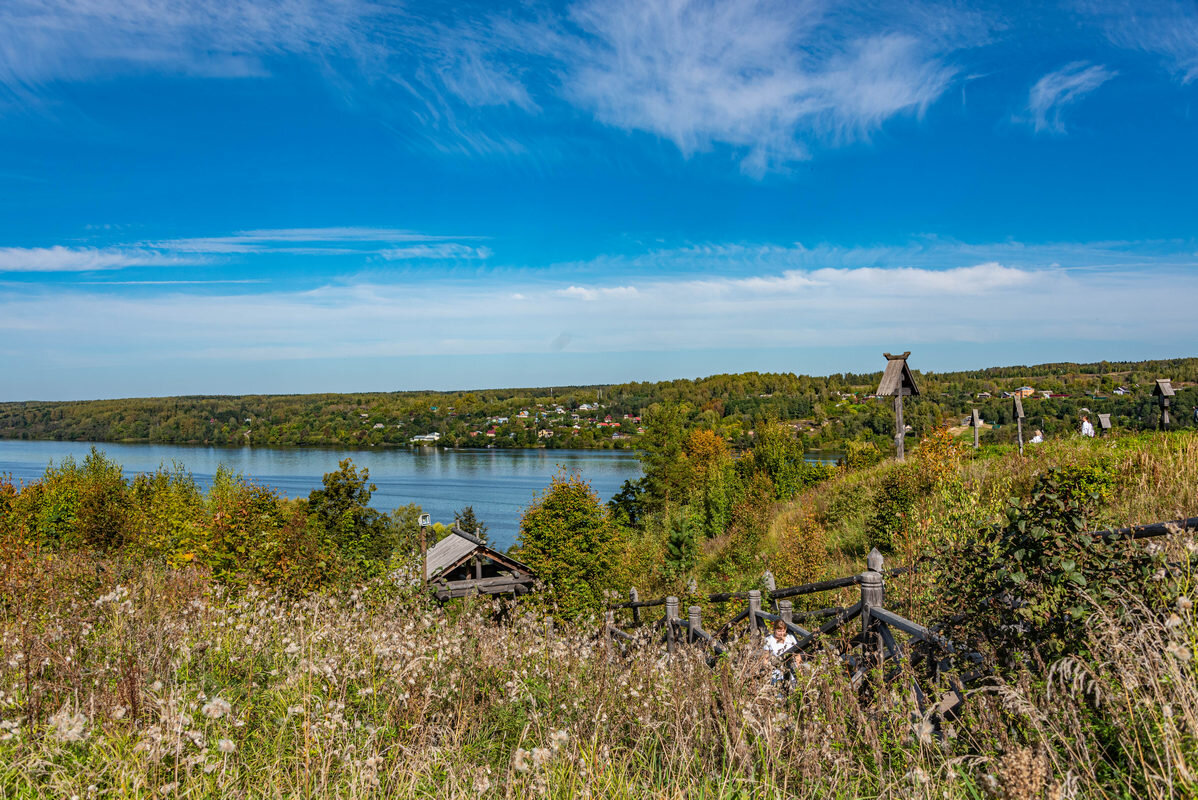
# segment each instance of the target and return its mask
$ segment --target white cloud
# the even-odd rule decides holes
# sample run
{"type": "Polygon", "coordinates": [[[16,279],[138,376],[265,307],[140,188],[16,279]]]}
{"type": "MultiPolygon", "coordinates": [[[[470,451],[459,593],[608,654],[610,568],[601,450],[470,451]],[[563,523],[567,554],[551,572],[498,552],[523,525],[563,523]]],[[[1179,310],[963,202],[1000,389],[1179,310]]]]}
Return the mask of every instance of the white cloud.
{"type": "Polygon", "coordinates": [[[124,73],[168,72],[213,77],[260,76],[269,72],[267,58],[286,54],[300,54],[319,59],[338,57],[365,60],[371,53],[364,31],[377,6],[367,0],[228,0],[214,4],[189,0],[8,0],[0,8],[0,85],[24,94],[53,81],[112,77],[124,73]]]}
{"type": "Polygon", "coordinates": [[[65,81],[108,79],[135,72],[230,77],[268,75],[289,58],[314,66],[347,101],[392,118],[397,107],[411,116],[397,127],[443,152],[542,156],[549,144],[527,147],[528,125],[550,102],[566,100],[608,126],[651,134],[675,144],[687,156],[722,145],[735,150],[746,173],[760,175],[808,156],[814,147],[862,139],[899,114],[919,115],[941,96],[957,71],[948,57],[986,37],[979,15],[936,4],[880,7],[863,0],[834,6],[821,0],[579,0],[563,9],[523,5],[504,13],[444,15],[445,19],[372,0],[231,0],[217,4],[185,0],[11,0],[0,7],[0,86],[26,100],[65,81]],[[511,110],[510,116],[479,118],[480,109],[511,110]],[[408,103],[395,103],[395,89],[410,94],[408,103]]]}
{"type": "Polygon", "coordinates": [[[1066,133],[1062,114],[1064,108],[1074,103],[1119,74],[1101,65],[1092,65],[1080,60],[1043,76],[1030,88],[1028,104],[1032,124],[1036,132],[1066,133]]]}
{"type": "Polygon", "coordinates": [[[420,244],[397,248],[390,248],[379,251],[379,256],[386,260],[426,259],[433,260],[484,260],[491,257],[492,251],[486,247],[476,247],[453,243],[439,243],[437,244],[420,244]]]}
{"type": "Polygon", "coordinates": [[[1183,83],[1188,83],[1198,78],[1198,6],[1191,2],[1178,2],[1174,0],[1155,0],[1145,3],[1111,2],[1106,0],[1096,2],[1082,2],[1078,4],[1081,11],[1095,19],[1102,28],[1110,42],[1117,46],[1158,56],[1167,68],[1183,83]]]}
{"type": "Polygon", "coordinates": [[[622,129],[646,131],[671,141],[687,156],[721,143],[743,150],[742,170],[756,175],[808,156],[811,141],[850,140],[865,136],[898,113],[921,113],[943,93],[955,70],[940,57],[938,44],[896,24],[887,31],[870,31],[858,15],[830,15],[822,2],[771,2],[767,0],[622,0],[618,2],[586,2],[575,5],[570,18],[588,35],[568,43],[562,50],[565,92],[575,103],[593,112],[599,121],[622,129]]]}
{"type": "Polygon", "coordinates": [[[1148,342],[1198,336],[1198,325],[1185,304],[1198,293],[1198,274],[1190,257],[1188,267],[1170,272],[1168,280],[1145,282],[1135,269],[1072,270],[1017,267],[992,261],[949,268],[825,267],[764,272],[737,277],[626,278],[617,284],[515,280],[510,276],[486,276],[453,289],[454,325],[443,326],[445,286],[434,283],[356,284],[303,291],[192,293],[167,287],[145,298],[69,289],[16,288],[0,292],[0,332],[19,337],[23,357],[54,365],[101,362],[134,367],[143,356],[185,361],[220,359],[239,362],[361,357],[535,354],[562,348],[578,353],[701,351],[705,349],[866,346],[888,347],[896,340],[912,344],[954,342],[1004,343],[1075,340],[1148,342]],[[494,298],[522,295],[519,313],[494,298]],[[104,329],[102,341],[88,334],[104,329]]]}
{"type": "Polygon", "coordinates": [[[492,255],[490,248],[462,244],[455,240],[476,238],[428,235],[402,229],[350,227],[247,230],[228,236],[184,238],[130,244],[106,248],[53,246],[28,248],[0,246],[0,272],[48,272],[106,270],[134,267],[198,265],[211,263],[237,256],[271,254],[310,256],[379,256],[387,260],[408,259],[412,260],[487,259],[492,255]]]}
{"type": "Polygon", "coordinates": [[[147,249],[75,247],[53,246],[36,248],[0,247],[0,272],[71,272],[118,269],[143,266],[176,266],[203,263],[201,259],[147,249]]]}

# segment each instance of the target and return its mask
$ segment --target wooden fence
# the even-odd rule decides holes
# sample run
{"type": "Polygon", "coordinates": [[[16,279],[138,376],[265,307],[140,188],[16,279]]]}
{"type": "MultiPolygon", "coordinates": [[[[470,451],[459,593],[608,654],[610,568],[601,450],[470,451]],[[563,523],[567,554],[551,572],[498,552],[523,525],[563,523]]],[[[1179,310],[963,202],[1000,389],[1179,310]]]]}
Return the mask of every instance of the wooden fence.
{"type": "MultiPolygon", "coordinates": [[[[732,640],[747,633],[759,647],[762,643],[763,630],[779,619],[797,641],[781,655],[785,657],[810,652],[835,633],[842,643],[839,654],[851,672],[854,686],[860,686],[872,669],[880,669],[883,680],[892,681],[903,674],[902,665],[927,667],[927,677],[934,680],[954,664],[971,668],[960,677],[967,682],[981,675],[979,654],[957,651],[952,642],[926,626],[906,618],[885,605],[887,580],[918,569],[919,564],[886,570],[882,554],[875,547],[867,558],[867,569],[859,574],[770,591],[773,612],[765,609],[761,590],[708,594],[708,603],[745,602],[745,608],[713,633],[704,628],[701,605],[689,605],[685,618],[680,615],[680,600],[675,596],[640,601],[636,588],[630,590],[630,601],[613,605],[606,611],[603,634],[608,641],[631,641],[636,637],[616,626],[616,611],[629,610],[633,626],[648,625],[661,632],[659,639],[670,654],[685,644],[709,647],[717,656],[725,652],[732,640]],[[796,614],[791,599],[855,586],[860,588],[857,601],[846,607],[833,606],[796,614]],[[642,622],[642,611],[664,606],[664,615],[650,622],[642,622]],[[860,631],[845,639],[841,628],[860,619],[860,631]]],[[[1089,533],[1107,540],[1127,539],[1134,540],[1163,536],[1175,531],[1198,528],[1198,516],[1181,520],[1089,533]]],[[[938,710],[945,714],[961,703],[963,686],[954,684],[938,710]]],[[[917,679],[912,687],[922,708],[927,697],[917,679]]]]}

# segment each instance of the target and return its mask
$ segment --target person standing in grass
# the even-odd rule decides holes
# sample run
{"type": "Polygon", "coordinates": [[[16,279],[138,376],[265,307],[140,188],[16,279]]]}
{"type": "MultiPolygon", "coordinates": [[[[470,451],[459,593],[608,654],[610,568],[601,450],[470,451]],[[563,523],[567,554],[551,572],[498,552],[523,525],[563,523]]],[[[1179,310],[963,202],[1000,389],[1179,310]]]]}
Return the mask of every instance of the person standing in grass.
{"type": "Polygon", "coordinates": [[[1092,438],[1096,435],[1094,429],[1087,416],[1083,414],[1082,418],[1081,429],[1081,436],[1092,438]]]}
{"type": "Polygon", "coordinates": [[[1042,431],[1040,429],[1036,429],[1032,438],[1031,437],[1030,443],[1036,444],[1043,443],[1044,439],[1042,431]]]}
{"type": "MultiPolygon", "coordinates": [[[[791,635],[782,620],[775,620],[771,634],[765,637],[763,649],[768,653],[767,657],[771,660],[780,658],[788,649],[797,643],[795,637],[791,635]]],[[[775,684],[782,682],[784,678],[782,668],[774,668],[771,682],[775,684]]]]}

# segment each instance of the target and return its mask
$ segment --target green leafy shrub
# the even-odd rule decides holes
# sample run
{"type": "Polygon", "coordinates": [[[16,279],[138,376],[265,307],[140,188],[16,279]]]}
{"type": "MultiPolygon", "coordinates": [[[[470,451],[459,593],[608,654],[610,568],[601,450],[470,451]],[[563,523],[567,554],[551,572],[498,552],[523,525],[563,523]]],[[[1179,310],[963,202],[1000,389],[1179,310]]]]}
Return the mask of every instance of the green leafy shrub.
{"type": "Polygon", "coordinates": [[[553,477],[549,489],[525,511],[520,524],[520,540],[513,554],[531,568],[538,577],[548,585],[559,615],[567,619],[577,618],[601,607],[621,542],[621,530],[611,519],[590,485],[577,475],[562,472],[553,477]]]}
{"type": "Polygon", "coordinates": [[[881,462],[883,454],[873,442],[865,441],[850,440],[845,443],[845,451],[843,461],[845,468],[851,470],[857,470],[871,467],[881,462]]]}
{"type": "Polygon", "coordinates": [[[874,511],[866,529],[871,544],[882,550],[892,550],[899,541],[907,540],[915,530],[915,516],[916,502],[922,494],[920,475],[913,464],[900,464],[881,475],[874,497],[874,511]]]}
{"type": "Polygon", "coordinates": [[[1028,502],[1010,505],[1004,526],[981,532],[970,540],[942,546],[936,554],[934,572],[939,596],[951,599],[951,614],[965,613],[962,618],[949,617],[946,629],[951,637],[987,655],[993,664],[1011,668],[1029,660],[1038,664],[1079,650],[1087,636],[1086,622],[1094,612],[1095,602],[1116,611],[1111,601],[1126,595],[1143,596],[1160,565],[1160,557],[1138,542],[1091,535],[1087,522],[1100,498],[1098,492],[1081,493],[1077,473],[1055,468],[1040,476],[1028,502]]]}

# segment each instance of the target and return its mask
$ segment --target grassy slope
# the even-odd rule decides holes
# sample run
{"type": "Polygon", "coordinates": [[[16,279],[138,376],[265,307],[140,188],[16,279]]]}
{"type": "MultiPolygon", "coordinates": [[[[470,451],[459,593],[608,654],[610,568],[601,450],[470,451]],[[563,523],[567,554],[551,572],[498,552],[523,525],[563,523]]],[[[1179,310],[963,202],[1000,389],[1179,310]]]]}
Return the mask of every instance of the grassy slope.
{"type": "MultiPolygon", "coordinates": [[[[691,654],[665,663],[655,642],[636,644],[623,657],[604,650],[588,625],[550,631],[528,606],[501,628],[485,608],[467,606],[445,615],[395,585],[300,601],[257,595],[228,596],[198,570],[109,561],[79,552],[52,556],[3,555],[0,621],[0,797],[386,797],[937,797],[1184,797],[1198,793],[1198,674],[1186,654],[1198,647],[1198,626],[1191,607],[1128,631],[1105,619],[1095,628],[1088,657],[1057,665],[1047,676],[1020,675],[975,692],[943,745],[934,740],[902,685],[861,700],[835,661],[822,655],[809,662],[788,700],[769,684],[769,669],[747,647],[713,670],[691,654]]],[[[1111,523],[1142,522],[1197,513],[1198,435],[1052,443],[1023,461],[1006,452],[969,460],[919,504],[928,539],[996,515],[1005,496],[1022,492],[1036,471],[1057,463],[1106,463],[1116,479],[1103,518],[1111,523]]],[[[823,533],[829,574],[859,570],[872,497],[893,463],[837,477],[778,510],[774,540],[797,515],[823,533]]],[[[1195,594],[1187,576],[1167,591],[1195,594]]],[[[910,542],[894,555],[898,560],[923,542],[910,542]]]]}

